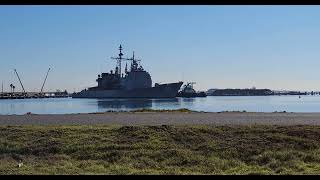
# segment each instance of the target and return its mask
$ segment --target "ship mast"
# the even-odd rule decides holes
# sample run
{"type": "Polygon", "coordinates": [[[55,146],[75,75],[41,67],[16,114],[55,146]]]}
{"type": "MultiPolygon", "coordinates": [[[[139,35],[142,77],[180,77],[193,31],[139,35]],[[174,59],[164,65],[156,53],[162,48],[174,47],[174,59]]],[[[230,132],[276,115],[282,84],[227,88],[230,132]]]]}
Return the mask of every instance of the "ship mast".
{"type": "Polygon", "coordinates": [[[131,70],[129,71],[133,71],[137,70],[138,66],[137,62],[138,62],[142,61],[139,59],[135,59],[135,55],[133,50],[133,54],[132,58],[129,58],[128,60],[128,58],[124,60],[131,61],[132,61],[131,64],[131,70]]]}
{"type": "Polygon", "coordinates": [[[119,48],[120,54],[119,52],[119,57],[111,57],[111,59],[113,59],[117,60],[117,67],[118,71],[114,73],[118,73],[119,77],[121,77],[121,61],[123,60],[122,56],[123,56],[122,50],[122,46],[120,44],[119,48]]]}
{"type": "MultiPolygon", "coordinates": [[[[135,59],[134,51],[133,54],[132,58],[122,58],[123,54],[122,51],[122,47],[120,44],[119,49],[120,52],[118,57],[111,57],[111,59],[113,59],[117,60],[117,63],[116,70],[115,74],[118,74],[120,78],[121,76],[121,61],[131,61],[131,70],[129,71],[134,71],[138,70],[138,63],[136,63],[142,61],[139,59],[135,59]]],[[[125,70],[127,74],[127,67],[126,65],[126,70],[125,70]]]]}

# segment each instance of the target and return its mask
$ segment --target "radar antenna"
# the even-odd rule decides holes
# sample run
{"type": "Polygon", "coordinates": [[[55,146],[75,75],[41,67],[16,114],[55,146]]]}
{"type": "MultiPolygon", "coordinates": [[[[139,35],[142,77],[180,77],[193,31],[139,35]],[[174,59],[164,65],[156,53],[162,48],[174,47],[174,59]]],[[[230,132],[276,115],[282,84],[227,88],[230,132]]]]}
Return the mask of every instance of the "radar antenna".
{"type": "Polygon", "coordinates": [[[135,59],[135,55],[133,50],[133,54],[132,58],[127,59],[129,58],[123,60],[132,61],[131,64],[131,71],[137,70],[138,68],[138,63],[136,63],[142,61],[139,59],[135,59]]]}
{"type": "Polygon", "coordinates": [[[118,57],[111,57],[111,59],[113,59],[117,60],[117,68],[115,68],[119,70],[118,71],[114,73],[117,73],[121,78],[121,61],[123,60],[122,55],[123,57],[122,48],[121,44],[120,43],[119,50],[120,52],[118,57]]]}
{"type": "Polygon", "coordinates": [[[140,62],[142,60],[138,59],[135,59],[134,50],[133,52],[133,56],[130,58],[123,58],[122,55],[123,57],[122,51],[122,47],[120,44],[119,49],[120,52],[118,57],[111,57],[111,59],[113,59],[117,60],[117,63],[116,70],[115,74],[118,74],[120,78],[121,76],[121,61],[132,61],[131,66],[131,71],[140,70],[142,69],[143,71],[142,65],[141,67],[140,62]],[[139,70],[138,65],[140,65],[140,69],[139,70]],[[139,64],[137,63],[138,61],[139,63],[139,64]]]}

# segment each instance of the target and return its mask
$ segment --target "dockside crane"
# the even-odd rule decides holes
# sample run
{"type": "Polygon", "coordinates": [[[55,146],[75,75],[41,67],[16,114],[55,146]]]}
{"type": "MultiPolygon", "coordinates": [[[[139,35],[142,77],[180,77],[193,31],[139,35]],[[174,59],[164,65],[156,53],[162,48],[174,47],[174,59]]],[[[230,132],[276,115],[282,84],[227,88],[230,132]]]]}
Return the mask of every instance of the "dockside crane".
{"type": "Polygon", "coordinates": [[[41,88],[40,94],[44,93],[43,92],[43,89],[47,79],[50,69],[50,67],[47,72],[46,76],[41,88]]]}
{"type": "Polygon", "coordinates": [[[26,94],[26,92],[23,85],[17,72],[16,69],[14,69],[15,73],[17,76],[22,87],[24,94],[26,94]]]}

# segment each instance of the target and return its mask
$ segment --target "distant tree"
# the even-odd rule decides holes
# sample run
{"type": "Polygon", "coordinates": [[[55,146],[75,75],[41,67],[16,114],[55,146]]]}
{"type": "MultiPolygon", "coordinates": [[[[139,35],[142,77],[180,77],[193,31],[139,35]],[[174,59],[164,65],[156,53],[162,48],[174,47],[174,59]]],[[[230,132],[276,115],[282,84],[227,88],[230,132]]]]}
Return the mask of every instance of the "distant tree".
{"type": "Polygon", "coordinates": [[[12,94],[13,90],[13,84],[10,84],[10,91],[12,94]]]}

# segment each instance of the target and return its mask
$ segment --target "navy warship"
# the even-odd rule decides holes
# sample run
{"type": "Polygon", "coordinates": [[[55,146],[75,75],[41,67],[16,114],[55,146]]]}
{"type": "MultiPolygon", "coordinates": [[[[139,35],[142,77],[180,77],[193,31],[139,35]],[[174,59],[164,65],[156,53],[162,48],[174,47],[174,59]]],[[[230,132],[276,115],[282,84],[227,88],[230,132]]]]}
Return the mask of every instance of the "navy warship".
{"type": "Polygon", "coordinates": [[[141,60],[134,58],[134,51],[132,58],[123,58],[122,47],[120,44],[119,50],[120,52],[118,56],[110,58],[118,61],[114,72],[110,69],[110,73],[105,73],[99,74],[96,80],[98,84],[97,86],[82,90],[81,92],[75,93],[72,94],[72,98],[172,98],[176,96],[183,83],[181,81],[174,83],[163,84],[155,83],[155,86],[152,87],[152,80],[150,74],[144,70],[140,63],[141,60]],[[124,74],[121,71],[121,61],[131,61],[130,69],[129,71],[126,64],[124,74]]]}

